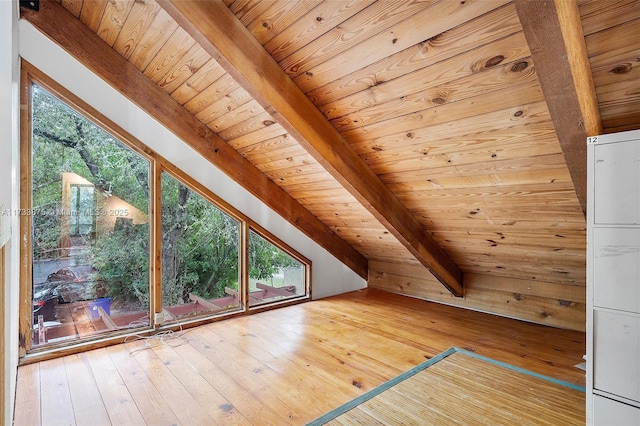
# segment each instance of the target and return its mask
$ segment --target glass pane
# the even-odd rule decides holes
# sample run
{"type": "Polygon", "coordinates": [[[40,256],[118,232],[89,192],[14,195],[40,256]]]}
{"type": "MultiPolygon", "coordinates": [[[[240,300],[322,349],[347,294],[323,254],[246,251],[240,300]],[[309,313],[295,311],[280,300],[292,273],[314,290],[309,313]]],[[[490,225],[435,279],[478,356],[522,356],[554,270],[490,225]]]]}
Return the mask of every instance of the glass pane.
{"type": "Polygon", "coordinates": [[[71,185],[71,200],[70,204],[71,208],[70,227],[70,235],[87,235],[93,231],[95,212],[95,204],[93,186],[89,186],[71,185]]]}
{"type": "Polygon", "coordinates": [[[305,265],[300,262],[251,230],[249,237],[249,305],[253,306],[265,303],[306,295],[306,288],[305,265]]]}
{"type": "Polygon", "coordinates": [[[34,346],[80,338],[126,328],[149,325],[149,162],[90,121],[35,84],[32,91],[32,169],[33,341],[34,346]]]}
{"type": "Polygon", "coordinates": [[[162,173],[162,299],[163,309],[171,315],[168,319],[199,315],[221,313],[240,308],[238,293],[239,273],[239,222],[226,214],[203,197],[168,174],[162,173]]]}

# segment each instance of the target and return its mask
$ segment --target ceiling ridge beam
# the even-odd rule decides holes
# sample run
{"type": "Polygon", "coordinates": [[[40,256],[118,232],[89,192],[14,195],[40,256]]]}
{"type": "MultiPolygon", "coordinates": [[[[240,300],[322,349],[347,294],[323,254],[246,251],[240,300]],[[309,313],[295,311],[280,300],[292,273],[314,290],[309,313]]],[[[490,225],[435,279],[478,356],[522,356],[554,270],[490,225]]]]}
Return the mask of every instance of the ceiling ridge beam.
{"type": "Polygon", "coordinates": [[[573,0],[513,0],[530,49],[537,74],[575,189],[582,211],[586,216],[586,203],[587,137],[602,134],[603,129],[577,2],[573,0]]]}
{"type": "Polygon", "coordinates": [[[310,153],[327,171],[395,236],[451,293],[457,296],[463,296],[463,275],[461,270],[432,238],[424,227],[348,144],[339,133],[228,8],[220,1],[198,1],[158,0],[159,4],[246,90],[310,153]]]}
{"type": "Polygon", "coordinates": [[[40,2],[40,12],[22,9],[22,16],[86,67],[163,125],[180,139],[256,197],[364,279],[368,277],[368,260],[314,215],[207,127],[121,55],[111,48],[98,36],[56,1],[40,2]]]}

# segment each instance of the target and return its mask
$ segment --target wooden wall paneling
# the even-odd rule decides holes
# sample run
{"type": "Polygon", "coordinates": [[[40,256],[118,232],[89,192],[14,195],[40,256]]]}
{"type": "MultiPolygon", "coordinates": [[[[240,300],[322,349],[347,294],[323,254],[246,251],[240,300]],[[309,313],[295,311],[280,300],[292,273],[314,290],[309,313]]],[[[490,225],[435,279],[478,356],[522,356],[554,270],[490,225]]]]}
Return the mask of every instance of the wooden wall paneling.
{"type": "Polygon", "coordinates": [[[108,45],[113,46],[122,29],[122,25],[126,20],[129,13],[135,1],[133,0],[112,0],[107,3],[102,16],[100,23],[96,32],[108,45]]]}
{"type": "Polygon", "coordinates": [[[620,82],[627,82],[627,80],[633,82],[640,78],[640,67],[633,63],[640,54],[640,48],[631,46],[629,51],[621,54],[611,55],[607,53],[590,58],[590,61],[593,73],[594,82],[597,92],[602,90],[602,86],[610,85],[620,82]]]}
{"type": "Polygon", "coordinates": [[[226,73],[213,58],[211,59],[199,69],[179,87],[175,91],[170,94],[179,104],[184,105],[195,96],[212,84],[226,73]]]}
{"type": "MultiPolygon", "coordinates": [[[[238,152],[245,156],[256,156],[257,158],[256,162],[259,163],[272,160],[280,156],[288,156],[291,154],[297,154],[299,145],[289,134],[285,133],[285,134],[249,145],[238,148],[238,152]]],[[[339,186],[336,181],[335,185],[339,186]]],[[[328,173],[326,176],[329,177],[328,173]]]]}
{"type": "MultiPolygon", "coordinates": [[[[243,88],[234,86],[232,90],[219,99],[207,106],[202,112],[198,114],[198,118],[214,131],[218,132],[221,127],[220,123],[224,123],[225,130],[238,123],[226,123],[229,113],[246,104],[252,101],[251,96],[243,88]]],[[[253,114],[245,117],[245,121],[250,120],[252,117],[266,114],[263,108],[254,102],[253,105],[255,109],[253,114]]],[[[271,119],[264,119],[264,123],[275,123],[271,119]]]]}
{"type": "Polygon", "coordinates": [[[633,47],[637,48],[637,44],[621,41],[629,41],[637,39],[638,28],[640,17],[617,26],[604,29],[596,33],[591,34],[585,37],[586,48],[589,58],[593,58],[602,55],[615,56],[628,51],[633,47]]]}
{"type": "MultiPolygon", "coordinates": [[[[477,122],[474,118],[458,122],[461,128],[454,127],[447,123],[404,133],[398,133],[352,143],[353,148],[359,155],[367,160],[375,161],[378,156],[389,154],[401,155],[408,152],[425,156],[431,155],[435,156],[449,153],[485,150],[489,153],[493,154],[507,149],[502,142],[506,138],[514,144],[521,144],[525,141],[539,140],[544,144],[549,140],[558,141],[552,126],[547,120],[535,121],[536,117],[525,117],[524,129],[516,125],[519,121],[511,122],[503,119],[512,111],[504,111],[491,114],[493,118],[503,118],[497,127],[492,130],[480,128],[476,134],[465,121],[477,122]],[[451,129],[451,138],[446,132],[447,127],[451,129]],[[432,136],[427,130],[432,130],[434,135],[432,136]]],[[[392,177],[399,182],[412,180],[415,176],[408,172],[407,178],[400,174],[392,177]]],[[[556,146],[555,153],[561,153],[560,147],[556,146]]],[[[456,164],[464,164],[464,161],[457,161],[456,164]]],[[[564,158],[561,164],[565,168],[564,158]]],[[[539,168],[544,168],[545,164],[541,164],[539,168]]],[[[451,163],[444,167],[452,167],[451,163]]],[[[430,168],[426,173],[432,173],[430,168]]]]}
{"type": "Polygon", "coordinates": [[[496,42],[502,38],[522,30],[513,6],[509,4],[461,26],[452,29],[399,52],[371,65],[359,69],[343,76],[336,76],[336,69],[326,69],[324,73],[317,69],[313,69],[293,79],[296,83],[316,105],[322,105],[323,100],[332,100],[344,97],[386,81],[390,81],[413,71],[448,59],[475,48],[496,42]]]}
{"type": "MultiPolygon", "coordinates": [[[[546,209],[540,207],[540,199],[533,199],[509,197],[487,197],[478,201],[471,201],[467,198],[460,197],[452,199],[439,199],[434,201],[434,207],[438,209],[454,208],[468,205],[469,211],[476,206],[490,208],[518,208],[541,211],[546,209]]],[[[555,206],[570,210],[575,207],[576,203],[575,198],[570,191],[566,191],[563,197],[555,196],[551,199],[545,198],[545,196],[541,196],[546,202],[549,207],[555,206]]],[[[419,199],[412,197],[400,197],[410,210],[420,211],[425,204],[425,199],[419,199]]]]}
{"type": "Polygon", "coordinates": [[[637,109],[640,103],[635,102],[631,104],[619,105],[609,107],[603,111],[602,117],[603,121],[603,126],[607,127],[607,132],[610,133],[615,131],[632,130],[636,130],[640,124],[640,111],[637,109]]]}
{"type": "Polygon", "coordinates": [[[303,177],[306,175],[313,176],[326,171],[321,166],[315,163],[309,165],[305,165],[304,169],[296,166],[292,167],[281,168],[271,171],[265,170],[261,165],[261,169],[272,181],[277,182],[278,185],[285,187],[289,187],[289,180],[293,180],[302,176],[303,177]]]}
{"type": "MultiPolygon", "coordinates": [[[[248,152],[243,152],[243,156],[249,159],[260,168],[264,171],[275,172],[279,170],[278,165],[282,165],[282,167],[287,168],[299,166],[304,167],[306,162],[310,161],[309,155],[298,145],[285,146],[275,148],[271,151],[267,150],[252,150],[248,152]]],[[[292,189],[298,190],[297,186],[293,186],[290,183],[286,186],[292,186],[292,189]]],[[[281,139],[281,137],[277,137],[276,139],[281,139]]],[[[326,179],[330,179],[329,175],[326,179]]],[[[316,164],[312,162],[311,164],[316,164]]]]}
{"type": "Polygon", "coordinates": [[[142,71],[146,68],[163,46],[176,30],[178,26],[169,16],[164,10],[159,10],[149,26],[142,35],[139,42],[135,47],[128,58],[131,63],[138,69],[142,71]]]}
{"type": "Polygon", "coordinates": [[[180,28],[177,28],[161,48],[143,71],[145,75],[154,82],[159,84],[175,65],[180,62],[186,53],[195,45],[195,41],[187,32],[180,28]]]}
{"type": "Polygon", "coordinates": [[[514,245],[504,244],[496,246],[491,242],[470,240],[468,249],[470,255],[464,262],[465,266],[479,273],[487,272],[515,277],[545,280],[545,276],[550,278],[546,281],[583,285],[585,281],[585,262],[580,257],[582,251],[574,248],[558,247],[535,247],[524,245],[514,245]]]}
{"type": "MultiPolygon", "coordinates": [[[[379,32],[358,42],[356,47],[349,46],[349,50],[340,54],[326,55],[325,59],[319,62],[305,58],[301,68],[296,69],[297,75],[304,71],[314,74],[321,74],[330,70],[341,70],[337,73],[331,72],[335,79],[404,50],[447,31],[505,4],[505,1],[493,1],[491,2],[464,3],[458,2],[437,2],[425,7],[400,22],[394,23],[392,30],[379,32]],[[439,19],[432,19],[435,15],[439,19]]],[[[282,68],[287,69],[288,58],[281,62],[282,68]]],[[[315,40],[301,50],[317,45],[315,40]]],[[[350,20],[341,24],[340,28],[351,24],[350,20]]]]}
{"type": "Polygon", "coordinates": [[[217,117],[218,112],[215,105],[219,101],[224,98],[227,94],[234,93],[234,99],[244,98],[246,103],[249,99],[248,94],[234,91],[241,89],[229,74],[225,74],[216,80],[211,84],[184,104],[184,107],[202,121],[209,121],[217,117]],[[210,110],[213,110],[211,118],[210,115],[210,110]]]}
{"type": "Polygon", "coordinates": [[[564,285],[552,283],[530,280],[515,280],[504,277],[493,277],[489,275],[469,274],[466,279],[473,283],[473,287],[505,292],[509,293],[526,294],[533,296],[544,297],[549,297],[550,295],[559,300],[565,300],[571,302],[582,303],[586,303],[586,287],[583,285],[564,285]]]}
{"type": "MultiPolygon", "coordinates": [[[[302,150],[295,154],[285,158],[281,158],[270,160],[259,165],[259,168],[265,173],[271,174],[274,172],[278,171],[283,174],[287,174],[293,171],[297,173],[309,173],[316,172],[322,168],[321,166],[316,163],[310,155],[302,150]]],[[[353,195],[351,195],[354,200],[353,195]]]]}
{"type": "Polygon", "coordinates": [[[320,4],[324,0],[309,0],[295,2],[291,1],[283,2],[272,2],[271,7],[246,26],[260,44],[264,45],[266,43],[279,33],[288,27],[311,10],[320,4]]]}
{"type": "Polygon", "coordinates": [[[342,260],[345,264],[362,276],[367,276],[366,259],[335,234],[245,159],[203,125],[141,73],[137,72],[131,63],[111,49],[78,20],[69,19],[71,15],[59,5],[53,2],[41,3],[40,13],[22,10],[22,16],[66,49],[78,60],[158,120],[224,172],[233,176],[236,181],[274,210],[286,218],[299,229],[342,260]]]}
{"type": "MultiPolygon", "coordinates": [[[[294,194],[299,192],[318,190],[336,190],[342,188],[332,179],[330,179],[330,176],[324,176],[324,180],[322,175],[318,175],[314,176],[313,180],[309,180],[308,182],[301,181],[294,185],[289,185],[289,193],[294,194]]],[[[375,220],[372,216],[369,220],[375,222],[375,220]]]]}
{"type": "Polygon", "coordinates": [[[79,18],[80,16],[81,11],[83,7],[83,0],[62,0],[61,2],[62,6],[66,8],[71,13],[76,17],[79,18]]]}
{"type": "Polygon", "coordinates": [[[439,204],[456,203],[460,200],[464,201],[470,198],[481,198],[486,205],[497,204],[508,205],[513,202],[523,205],[528,205],[532,204],[540,206],[543,200],[549,203],[570,204],[575,202],[575,197],[572,193],[573,189],[571,185],[551,184],[549,185],[529,185],[497,186],[466,188],[440,189],[436,191],[409,192],[397,194],[399,198],[425,204],[432,203],[439,204]]]}
{"type": "Polygon", "coordinates": [[[423,3],[408,3],[400,1],[394,1],[395,8],[390,9],[388,4],[378,2],[373,4],[316,39],[298,50],[280,62],[280,66],[291,78],[308,71],[320,64],[327,63],[332,58],[386,30],[423,10],[426,4],[434,2],[430,1],[423,3]]]}
{"type": "Polygon", "coordinates": [[[457,140],[442,140],[424,141],[414,145],[400,144],[396,147],[382,148],[377,142],[370,151],[360,154],[383,180],[391,185],[420,180],[420,170],[423,170],[423,181],[440,182],[437,186],[441,186],[451,178],[492,175],[492,185],[500,180],[509,181],[509,173],[519,174],[553,170],[557,173],[567,174],[566,167],[554,133],[548,133],[538,136],[534,131],[531,137],[500,138],[500,132],[496,131],[497,140],[489,137],[488,141],[483,140],[487,135],[482,136],[475,140],[471,137],[464,137],[457,140]],[[542,165],[538,160],[544,156],[546,160],[542,165]]]}
{"type": "MultiPolygon", "coordinates": [[[[277,112],[276,120],[304,146],[306,150],[379,219],[419,259],[434,272],[453,293],[461,294],[462,273],[450,259],[447,254],[434,244],[415,219],[386,188],[373,172],[353,153],[337,133],[250,34],[224,5],[216,3],[193,3],[162,1],[161,5],[208,50],[244,88],[269,111],[277,112]],[[212,20],[202,20],[203,16],[216,17],[212,20]]],[[[393,13],[405,13],[403,7],[393,13]]]]}
{"type": "Polygon", "coordinates": [[[233,148],[238,150],[245,146],[249,146],[271,139],[280,137],[289,133],[278,123],[272,123],[271,125],[263,127],[253,132],[245,134],[237,138],[228,140],[227,143],[233,148]]]}
{"type": "MultiPolygon", "coordinates": [[[[586,280],[586,275],[572,275],[575,268],[569,267],[563,267],[563,265],[533,265],[524,270],[520,269],[517,264],[505,266],[497,263],[495,264],[488,264],[484,269],[476,267],[475,269],[481,274],[501,276],[514,279],[530,279],[539,281],[552,282],[564,285],[581,286],[586,280]]],[[[512,314],[517,318],[517,314],[512,314]]]]}
{"type": "MultiPolygon", "coordinates": [[[[250,117],[245,120],[222,131],[218,132],[218,135],[224,140],[231,140],[238,139],[246,135],[257,131],[261,129],[276,125],[277,124],[272,118],[272,116],[261,108],[260,109],[261,112],[255,115],[250,117]]],[[[279,129],[276,133],[280,133],[279,129]]]]}
{"type": "Polygon", "coordinates": [[[263,45],[276,61],[280,61],[288,56],[297,50],[325,33],[367,7],[374,3],[375,0],[352,0],[341,2],[322,2],[304,16],[297,20],[274,36],[263,45]]]}
{"type": "Polygon", "coordinates": [[[184,55],[179,61],[176,61],[166,74],[157,82],[160,87],[168,93],[172,93],[185,82],[188,78],[192,77],[194,73],[211,59],[210,55],[200,47],[194,44],[184,55]]]}
{"type": "Polygon", "coordinates": [[[472,188],[490,186],[506,186],[536,184],[556,183],[562,187],[571,185],[571,179],[567,169],[560,166],[556,168],[535,170],[504,172],[497,174],[488,173],[475,175],[461,175],[446,169],[454,169],[454,167],[445,167],[428,170],[421,180],[418,174],[413,175],[414,179],[408,178],[404,180],[391,180],[387,185],[396,193],[415,191],[427,191],[443,189],[472,188]]]}
{"type": "Polygon", "coordinates": [[[139,2],[135,1],[118,35],[113,44],[113,48],[120,53],[126,58],[129,59],[141,40],[148,30],[159,11],[161,10],[158,4],[154,2],[139,2]]]}
{"type": "Polygon", "coordinates": [[[477,276],[473,274],[467,274],[465,280],[465,297],[461,299],[452,297],[439,289],[436,281],[426,275],[423,266],[401,265],[371,260],[370,265],[369,286],[375,288],[465,307],[514,317],[543,324],[583,331],[585,326],[585,302],[560,299],[569,295],[572,299],[580,299],[581,290],[567,289],[561,284],[545,283],[540,287],[532,287],[533,282],[514,279],[514,290],[521,291],[529,287],[537,289],[521,293],[508,289],[511,278],[500,278],[477,276]],[[543,293],[549,291],[548,295],[543,293]]]}
{"type": "Polygon", "coordinates": [[[592,0],[579,3],[579,10],[581,18],[583,33],[587,36],[597,32],[621,25],[628,21],[640,18],[640,2],[637,0],[623,0],[604,2],[597,0],[592,0]]]}
{"type": "MultiPolygon", "coordinates": [[[[437,140],[442,133],[447,134],[451,137],[462,132],[469,133],[479,125],[484,126],[489,130],[488,126],[494,125],[499,128],[512,127],[524,120],[528,120],[530,116],[548,117],[548,111],[542,102],[543,98],[538,85],[534,84],[515,87],[518,96],[510,96],[504,100],[504,93],[495,93],[481,99],[472,99],[428,109],[400,117],[390,121],[385,121],[371,124],[358,128],[342,131],[341,134],[348,142],[353,143],[382,138],[388,136],[392,139],[398,136],[411,138],[422,135],[427,136],[433,129],[435,133],[431,140],[437,140]],[[479,100],[483,106],[481,111],[474,111],[474,106],[479,100]],[[451,118],[446,114],[452,114],[451,118]]],[[[344,123],[347,127],[351,123],[344,123]]]]}
{"type": "Polygon", "coordinates": [[[258,0],[240,0],[232,3],[229,8],[243,24],[247,25],[254,20],[265,13],[266,10],[271,6],[270,2],[265,2],[258,0]]]}
{"type": "MultiPolygon", "coordinates": [[[[585,250],[580,248],[581,242],[577,241],[571,242],[567,237],[559,241],[554,241],[559,238],[552,235],[541,236],[537,239],[531,239],[527,241],[517,242],[513,241],[513,234],[506,234],[489,233],[487,238],[480,238],[480,236],[469,231],[460,230],[447,232],[453,237],[439,239],[445,247],[451,246],[460,247],[461,252],[467,250],[476,257],[467,259],[469,263],[479,262],[484,257],[494,256],[506,264],[509,263],[515,265],[520,261],[525,261],[532,256],[536,259],[553,258],[554,253],[558,264],[562,264],[562,258],[567,257],[575,261],[574,265],[584,266],[584,262],[580,262],[580,253],[585,250]],[[550,240],[550,242],[543,246],[538,242],[546,239],[550,240]],[[466,232],[470,234],[465,238],[466,232]]],[[[564,266],[573,267],[570,261],[564,266]]],[[[537,259],[530,262],[537,266],[537,259]]],[[[577,271],[577,277],[581,275],[581,271],[577,271]]]]}
{"type": "Polygon", "coordinates": [[[584,224],[583,220],[579,219],[581,209],[577,204],[569,206],[555,205],[545,206],[543,211],[539,208],[527,206],[485,206],[480,204],[478,207],[465,205],[457,206],[443,206],[437,209],[422,206],[414,211],[416,215],[423,215],[436,222],[442,219],[452,219],[456,218],[464,220],[468,219],[483,220],[507,223],[525,221],[529,220],[534,221],[546,221],[551,217],[563,222],[567,221],[573,223],[580,220],[578,223],[584,224]]]}
{"type": "Polygon", "coordinates": [[[100,24],[108,0],[97,0],[84,2],[83,3],[82,9],[79,17],[82,22],[89,27],[92,31],[96,32],[100,24]]]}
{"type": "Polygon", "coordinates": [[[615,27],[603,30],[586,37],[588,51],[590,56],[589,60],[591,66],[605,133],[636,129],[640,123],[640,115],[638,111],[640,104],[640,86],[638,75],[640,71],[636,59],[640,53],[640,38],[637,31],[640,27],[640,19],[635,19],[615,27]],[[620,43],[619,40],[632,40],[637,39],[636,43],[620,43]]]}
{"type": "Polygon", "coordinates": [[[342,135],[360,155],[364,150],[371,151],[381,151],[392,148],[397,145],[426,143],[427,145],[439,140],[455,141],[455,139],[466,137],[475,138],[476,135],[487,135],[494,131],[512,132],[514,138],[526,137],[529,132],[525,129],[531,128],[533,123],[538,123],[546,129],[549,129],[549,114],[544,101],[529,103],[504,108],[483,114],[458,120],[454,123],[450,122],[444,122],[439,124],[431,123],[427,126],[412,122],[408,120],[406,124],[394,126],[390,129],[383,126],[366,126],[360,129],[342,132],[342,135]]]}
{"type": "MultiPolygon", "coordinates": [[[[226,73],[216,80],[186,102],[182,105],[197,118],[202,121],[209,116],[209,108],[214,108],[214,104],[228,94],[240,88],[238,86],[231,76],[225,72],[226,73]]],[[[240,93],[235,93],[236,97],[238,97],[240,93]]],[[[216,117],[215,112],[212,118],[216,117]]]]}
{"type": "Polygon", "coordinates": [[[501,93],[503,97],[510,96],[512,87],[536,81],[536,75],[532,67],[528,67],[529,61],[521,61],[516,64],[508,64],[454,81],[425,89],[424,84],[430,79],[425,79],[418,84],[423,88],[409,89],[415,92],[393,97],[387,101],[383,100],[388,96],[378,96],[381,92],[372,91],[372,95],[357,101],[362,102],[336,108],[331,111],[340,116],[332,119],[332,123],[338,123],[340,132],[363,126],[371,123],[394,119],[401,116],[430,108],[441,108],[444,104],[455,105],[459,102],[469,99],[486,98],[488,92],[501,93]],[[522,66],[530,70],[523,72],[519,71],[522,66]]]}
{"type": "MultiPolygon", "coordinates": [[[[400,99],[404,100],[410,95],[414,96],[426,90],[425,99],[441,99],[437,102],[451,101],[455,98],[448,93],[455,90],[457,86],[464,86],[463,82],[454,86],[453,82],[498,67],[503,67],[507,64],[511,64],[508,69],[513,68],[514,63],[524,61],[530,56],[523,33],[517,33],[489,45],[482,46],[469,52],[417,69],[414,63],[407,64],[413,71],[396,78],[375,84],[362,90],[346,96],[337,96],[327,88],[322,98],[315,97],[314,102],[329,120],[344,115],[358,111],[366,107],[400,99]],[[442,88],[451,87],[449,91],[442,88]],[[433,91],[443,92],[433,94],[433,91]]],[[[490,83],[483,80],[490,80],[493,75],[484,73],[473,83],[480,83],[480,87],[499,83],[504,77],[490,83]]],[[[523,67],[519,64],[518,71],[522,71],[523,67]]],[[[498,73],[494,78],[500,77],[502,73],[498,73]]],[[[529,66],[525,68],[534,69],[529,66]]],[[[501,88],[497,86],[494,90],[501,88]]]]}
{"type": "Polygon", "coordinates": [[[501,92],[493,92],[473,98],[465,99],[451,103],[438,104],[394,118],[370,123],[365,122],[366,117],[360,117],[357,113],[350,117],[340,117],[330,121],[337,130],[343,134],[350,131],[364,131],[369,136],[380,132],[384,134],[395,133],[403,131],[407,132],[423,127],[455,121],[475,116],[481,116],[488,113],[507,108],[534,103],[544,99],[537,82],[529,82],[512,87],[508,94],[501,92]]]}
{"type": "Polygon", "coordinates": [[[640,66],[637,71],[624,80],[612,84],[599,86],[596,91],[600,107],[602,111],[603,119],[611,114],[610,111],[615,109],[620,111],[619,114],[626,115],[639,111],[637,107],[640,102],[640,83],[636,83],[640,77],[640,66]]]}
{"type": "MultiPolygon", "coordinates": [[[[259,112],[263,110],[261,106],[253,99],[232,109],[222,116],[216,118],[206,123],[208,127],[217,132],[223,131],[253,117],[258,115],[259,112]]],[[[227,109],[233,108],[230,105],[227,109]]]]}

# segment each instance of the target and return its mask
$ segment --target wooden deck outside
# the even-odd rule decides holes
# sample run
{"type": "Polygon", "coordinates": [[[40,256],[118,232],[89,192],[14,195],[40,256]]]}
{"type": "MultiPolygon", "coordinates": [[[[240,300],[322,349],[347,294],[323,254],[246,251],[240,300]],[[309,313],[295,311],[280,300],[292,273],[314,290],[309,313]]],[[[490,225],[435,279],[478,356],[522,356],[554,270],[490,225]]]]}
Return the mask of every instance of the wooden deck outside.
{"type": "MultiPolygon", "coordinates": [[[[304,424],[453,346],[459,347],[525,369],[583,386],[584,372],[574,367],[582,358],[585,348],[585,333],[551,328],[409,298],[371,289],[219,322],[189,330],[180,338],[144,351],[145,342],[139,341],[19,367],[15,422],[17,426],[46,424],[128,425],[195,424],[304,424]]],[[[519,394],[516,388],[509,397],[519,394]]]]}

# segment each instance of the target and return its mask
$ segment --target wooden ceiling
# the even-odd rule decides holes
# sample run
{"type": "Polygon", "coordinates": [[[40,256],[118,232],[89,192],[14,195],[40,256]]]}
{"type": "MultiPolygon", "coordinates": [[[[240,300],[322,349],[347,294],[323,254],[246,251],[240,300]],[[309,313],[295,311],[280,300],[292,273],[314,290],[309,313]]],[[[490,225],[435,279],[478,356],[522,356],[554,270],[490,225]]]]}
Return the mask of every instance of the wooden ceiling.
{"type": "Polygon", "coordinates": [[[22,15],[247,188],[363,276],[368,259],[424,265],[454,294],[462,294],[463,274],[474,273],[583,286],[585,282],[586,136],[640,128],[640,1],[634,0],[529,1],[525,0],[227,0],[223,2],[164,0],[63,0],[59,3],[41,2],[40,12],[23,11],[22,15]]]}

